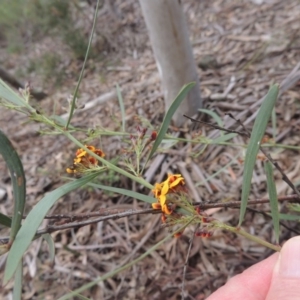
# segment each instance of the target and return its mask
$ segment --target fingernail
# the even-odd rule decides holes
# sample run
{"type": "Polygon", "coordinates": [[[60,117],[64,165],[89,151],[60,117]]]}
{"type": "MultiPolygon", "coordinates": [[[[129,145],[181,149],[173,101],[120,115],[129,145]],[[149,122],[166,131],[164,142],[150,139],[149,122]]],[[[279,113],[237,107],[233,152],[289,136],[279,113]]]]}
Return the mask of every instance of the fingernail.
{"type": "Polygon", "coordinates": [[[296,278],[300,278],[300,235],[299,237],[295,237],[286,242],[283,247],[280,253],[279,260],[279,268],[278,273],[279,271],[280,276],[285,277],[296,278]]]}

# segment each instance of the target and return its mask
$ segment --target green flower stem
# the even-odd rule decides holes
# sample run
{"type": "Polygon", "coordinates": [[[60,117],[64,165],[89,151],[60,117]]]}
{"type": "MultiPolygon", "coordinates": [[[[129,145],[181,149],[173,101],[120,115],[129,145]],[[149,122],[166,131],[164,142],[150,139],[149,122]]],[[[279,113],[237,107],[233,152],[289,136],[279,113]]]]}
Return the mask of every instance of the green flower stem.
{"type": "Polygon", "coordinates": [[[262,144],[261,147],[277,148],[280,148],[294,150],[300,150],[300,146],[287,145],[281,144],[262,144]]]}
{"type": "Polygon", "coordinates": [[[256,243],[271,249],[275,251],[280,252],[281,248],[280,246],[272,244],[255,236],[252,235],[240,228],[234,227],[224,224],[216,222],[214,222],[215,227],[221,228],[242,236],[256,243]]]}

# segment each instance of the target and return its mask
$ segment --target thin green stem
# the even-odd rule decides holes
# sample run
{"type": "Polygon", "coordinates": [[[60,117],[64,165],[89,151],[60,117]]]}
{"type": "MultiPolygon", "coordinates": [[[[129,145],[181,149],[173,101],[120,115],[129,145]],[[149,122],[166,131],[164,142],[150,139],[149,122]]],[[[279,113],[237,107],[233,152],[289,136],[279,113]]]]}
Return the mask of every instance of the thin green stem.
{"type": "Polygon", "coordinates": [[[81,71],[79,78],[73,97],[69,115],[66,126],[66,129],[68,129],[68,127],[72,118],[75,108],[77,94],[78,94],[79,87],[82,80],[85,68],[89,53],[93,37],[95,29],[96,24],[97,16],[99,5],[100,0],[97,0],[96,8],[95,11],[91,33],[85,57],[81,71]]]}
{"type": "Polygon", "coordinates": [[[230,226],[225,224],[215,222],[217,223],[214,224],[218,226],[215,226],[224,229],[242,236],[254,242],[271,249],[278,252],[281,250],[281,247],[277,245],[272,244],[266,241],[261,239],[258,237],[252,235],[240,228],[230,226]]]}

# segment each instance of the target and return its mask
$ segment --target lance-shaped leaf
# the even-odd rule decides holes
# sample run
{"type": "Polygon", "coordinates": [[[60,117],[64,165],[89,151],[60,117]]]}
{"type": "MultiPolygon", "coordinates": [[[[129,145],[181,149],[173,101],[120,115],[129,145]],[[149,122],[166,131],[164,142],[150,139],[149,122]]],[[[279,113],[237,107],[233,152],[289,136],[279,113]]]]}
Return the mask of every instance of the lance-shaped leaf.
{"type": "MultiPolygon", "coordinates": [[[[25,176],[22,163],[16,151],[4,133],[0,130],[0,152],[4,159],[8,167],[11,177],[13,189],[14,204],[14,208],[11,226],[10,241],[13,241],[20,227],[22,219],[25,204],[26,192],[26,183],[25,176]]],[[[6,224],[10,221],[6,218],[2,214],[2,219],[6,224]]]]}
{"type": "Polygon", "coordinates": [[[17,268],[18,265],[21,260],[23,255],[27,249],[35,235],[35,234],[42,222],[47,213],[54,204],[58,200],[63,196],[69,192],[82,186],[86,184],[96,177],[99,173],[93,173],[79,179],[66,184],[49,193],[44,197],[35,205],[26,218],[23,223],[13,243],[8,255],[7,260],[4,276],[4,284],[6,284],[12,277],[17,268]]]}
{"type": "Polygon", "coordinates": [[[145,163],[144,168],[155,152],[165,136],[171,122],[173,116],[183,100],[184,100],[190,90],[194,87],[195,83],[193,82],[183,86],[183,87],[169,108],[165,116],[162,124],[159,131],[152,148],[149,154],[145,163]]]}
{"type": "Polygon", "coordinates": [[[279,87],[278,85],[273,85],[269,90],[260,108],[255,121],[251,135],[245,158],[244,166],[244,171],[242,187],[242,192],[240,213],[239,222],[238,226],[240,226],[243,220],[246,211],[251,185],[252,176],[256,161],[256,159],[262,139],[266,129],[269,120],[278,95],[279,87]]]}
{"type": "Polygon", "coordinates": [[[279,215],[278,204],[278,200],[275,182],[274,183],[273,167],[270,161],[266,161],[264,166],[267,178],[267,185],[270,202],[271,212],[275,234],[275,238],[278,245],[279,243],[279,229],[280,231],[279,224],[279,215]]]}

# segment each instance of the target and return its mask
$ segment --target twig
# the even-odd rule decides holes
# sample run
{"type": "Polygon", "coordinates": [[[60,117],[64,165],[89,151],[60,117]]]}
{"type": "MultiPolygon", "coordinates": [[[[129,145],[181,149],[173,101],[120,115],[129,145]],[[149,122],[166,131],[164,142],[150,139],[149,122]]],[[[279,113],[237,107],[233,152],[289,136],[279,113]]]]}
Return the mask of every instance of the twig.
{"type": "Polygon", "coordinates": [[[78,219],[87,219],[93,217],[101,216],[105,216],[115,214],[119,214],[120,212],[120,210],[116,209],[111,209],[113,210],[103,208],[99,210],[94,212],[90,212],[78,214],[65,214],[47,215],[46,214],[45,219],[69,219],[72,221],[74,221],[78,219]]]}
{"type": "MultiPolygon", "coordinates": [[[[233,202],[217,203],[195,203],[195,205],[199,206],[200,209],[205,209],[223,207],[223,208],[228,207],[232,207],[230,208],[238,207],[242,204],[241,203],[240,201],[231,201],[233,202]]],[[[278,197],[278,201],[283,202],[281,201],[295,202],[299,202],[299,200],[298,195],[294,194],[293,194],[291,195],[290,195],[278,197]]],[[[268,198],[260,198],[262,199],[250,200],[246,203],[249,205],[251,205],[262,204],[270,202],[270,199],[268,198]]]]}
{"type": "Polygon", "coordinates": [[[184,114],[183,116],[187,118],[193,122],[201,123],[209,126],[215,129],[216,129],[228,132],[229,133],[236,133],[243,136],[247,136],[248,138],[248,134],[240,131],[235,130],[227,129],[211,123],[206,122],[199,120],[197,120],[188,116],[184,114]]]}
{"type": "MultiPolygon", "coordinates": [[[[119,212],[121,211],[117,209],[111,210],[102,209],[95,212],[91,212],[79,214],[75,215],[76,214],[66,214],[46,215],[44,219],[70,219],[70,221],[74,221],[80,219],[87,219],[92,217],[103,216],[111,216],[112,218],[116,215],[120,215],[122,213],[128,212],[128,210],[119,212]]],[[[198,206],[202,209],[216,208],[220,207],[227,208],[232,208],[239,207],[241,203],[240,201],[232,201],[230,202],[218,203],[198,202],[193,203],[193,205],[198,206]]],[[[291,195],[283,196],[278,197],[278,201],[298,202],[299,200],[296,194],[291,195]]],[[[270,202],[269,198],[259,198],[261,199],[249,200],[247,204],[252,205],[262,204],[270,202]]],[[[132,215],[138,214],[155,213],[159,213],[159,211],[150,209],[145,209],[141,210],[136,211],[132,210],[132,215]]],[[[28,216],[24,215],[23,218],[24,219],[28,216]]]]}
{"type": "MultiPolygon", "coordinates": [[[[145,214],[158,214],[162,211],[151,209],[144,209],[136,210],[132,209],[124,211],[115,210],[115,213],[111,214],[112,210],[94,212],[90,212],[85,214],[75,215],[47,215],[47,219],[67,218],[71,220],[71,222],[64,221],[69,223],[67,223],[56,225],[49,225],[45,228],[38,230],[34,238],[35,239],[46,233],[50,233],[61,230],[81,227],[84,226],[112,219],[117,219],[134,215],[145,214]],[[90,217],[99,216],[101,217],[88,220],[80,221],[76,222],[72,222],[75,219],[90,218],[90,217]]],[[[231,201],[233,202],[219,203],[194,203],[193,205],[198,207],[202,210],[213,208],[235,208],[241,205],[241,201],[231,201]]],[[[299,202],[299,197],[295,194],[290,195],[278,197],[278,201],[299,202]]],[[[249,200],[247,205],[253,205],[266,203],[270,202],[269,198],[261,198],[254,200],[249,200]]],[[[0,238],[0,243],[7,243],[9,239],[8,237],[0,238]]],[[[26,219],[26,216],[22,217],[26,219]]]]}
{"type": "MultiPolygon", "coordinates": [[[[48,233],[50,233],[61,230],[74,228],[81,227],[92,224],[111,219],[113,219],[113,220],[129,216],[143,214],[150,214],[148,213],[156,214],[161,212],[159,210],[155,210],[151,208],[152,209],[148,209],[134,210],[132,209],[101,217],[89,220],[87,220],[79,222],[71,222],[66,224],[56,225],[49,225],[45,228],[38,230],[34,238],[34,239],[38,238],[42,235],[48,233]]],[[[2,237],[4,238],[0,238],[0,242],[2,243],[6,243],[9,241],[9,237],[2,237]]]]}

